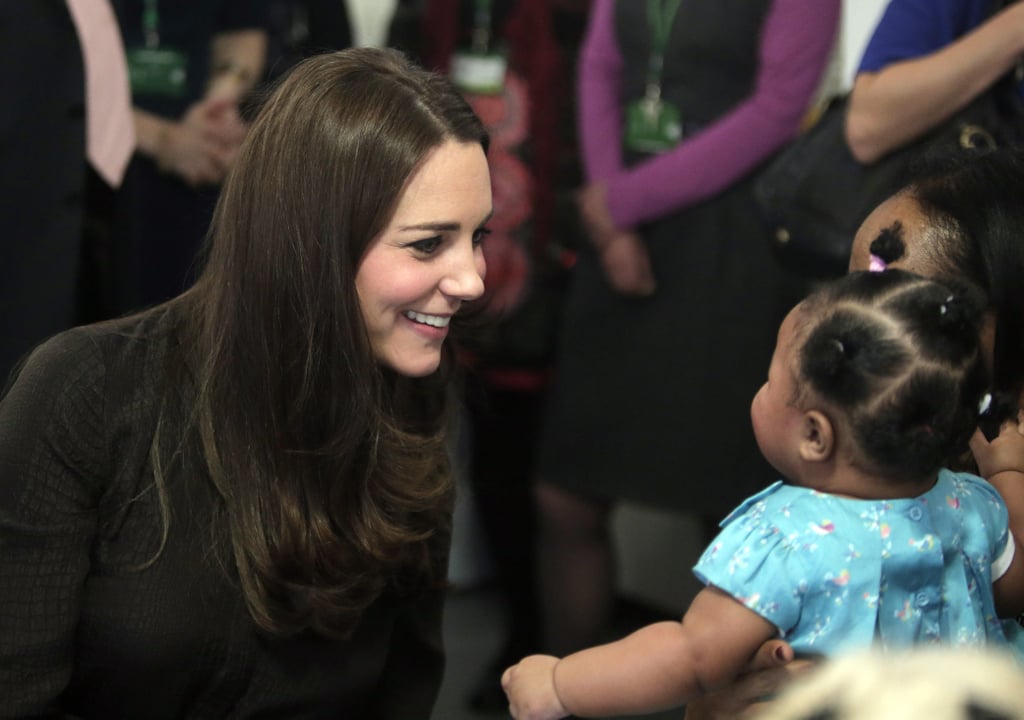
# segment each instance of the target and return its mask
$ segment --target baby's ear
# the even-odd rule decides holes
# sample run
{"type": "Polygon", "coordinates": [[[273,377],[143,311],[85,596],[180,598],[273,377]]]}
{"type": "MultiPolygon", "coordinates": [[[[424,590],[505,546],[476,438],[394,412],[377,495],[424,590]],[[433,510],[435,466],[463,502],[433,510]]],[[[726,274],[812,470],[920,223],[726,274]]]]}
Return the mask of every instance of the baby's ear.
{"type": "Polygon", "coordinates": [[[831,421],[823,412],[816,410],[809,410],[804,413],[800,443],[800,458],[807,462],[823,462],[828,460],[832,457],[835,446],[835,438],[834,431],[831,421]]]}

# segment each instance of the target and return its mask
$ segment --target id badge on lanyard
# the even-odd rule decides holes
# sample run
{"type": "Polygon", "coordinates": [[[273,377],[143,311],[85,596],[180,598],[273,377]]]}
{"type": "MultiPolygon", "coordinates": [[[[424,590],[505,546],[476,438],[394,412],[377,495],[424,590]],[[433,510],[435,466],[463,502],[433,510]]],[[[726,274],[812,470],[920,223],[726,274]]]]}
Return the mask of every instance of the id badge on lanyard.
{"type": "Polygon", "coordinates": [[[159,32],[159,18],[157,0],[146,0],[143,13],[143,31],[146,47],[127,49],[126,57],[132,94],[155,95],[166,97],[180,97],[185,93],[187,77],[187,57],[184,52],[168,47],[160,47],[159,32]]]}
{"type": "Polygon", "coordinates": [[[492,0],[475,0],[474,24],[470,47],[457,50],[453,55],[450,73],[451,79],[462,92],[469,94],[499,94],[503,91],[508,64],[507,54],[492,48],[492,15],[491,10],[492,0]]]}
{"type": "Polygon", "coordinates": [[[664,58],[673,19],[682,0],[669,0],[663,5],[661,0],[647,0],[648,16],[652,41],[652,51],[649,59],[647,85],[644,97],[629,103],[626,108],[624,128],[624,146],[629,150],[645,153],[661,153],[676,147],[682,138],[683,121],[679,108],[661,97],[661,86],[664,58]]]}

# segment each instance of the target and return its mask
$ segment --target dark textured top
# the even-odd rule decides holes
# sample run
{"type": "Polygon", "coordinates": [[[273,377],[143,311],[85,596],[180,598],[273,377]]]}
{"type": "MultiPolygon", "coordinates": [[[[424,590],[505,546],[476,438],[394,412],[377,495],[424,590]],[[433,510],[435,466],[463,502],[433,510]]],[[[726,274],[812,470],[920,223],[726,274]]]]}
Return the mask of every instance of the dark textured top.
{"type": "Polygon", "coordinates": [[[414,602],[388,592],[368,610],[350,641],[330,640],[306,633],[286,638],[268,636],[253,624],[237,584],[210,551],[212,497],[208,478],[175,466],[165,468],[171,519],[164,546],[149,451],[159,410],[157,382],[175,336],[170,311],[160,308],[137,317],[68,331],[46,342],[32,354],[0,402],[0,717],[164,718],[429,718],[444,669],[441,629],[442,591],[414,602]]]}

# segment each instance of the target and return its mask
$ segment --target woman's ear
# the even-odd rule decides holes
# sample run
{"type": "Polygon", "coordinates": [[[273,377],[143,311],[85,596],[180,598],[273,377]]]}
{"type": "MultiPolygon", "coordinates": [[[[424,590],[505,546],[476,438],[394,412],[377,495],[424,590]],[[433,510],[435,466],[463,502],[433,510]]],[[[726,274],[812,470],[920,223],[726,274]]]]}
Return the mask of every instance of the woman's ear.
{"type": "Polygon", "coordinates": [[[799,450],[801,459],[807,462],[823,462],[828,460],[832,457],[835,447],[835,440],[834,429],[830,420],[823,412],[816,410],[809,410],[804,413],[799,450]]]}

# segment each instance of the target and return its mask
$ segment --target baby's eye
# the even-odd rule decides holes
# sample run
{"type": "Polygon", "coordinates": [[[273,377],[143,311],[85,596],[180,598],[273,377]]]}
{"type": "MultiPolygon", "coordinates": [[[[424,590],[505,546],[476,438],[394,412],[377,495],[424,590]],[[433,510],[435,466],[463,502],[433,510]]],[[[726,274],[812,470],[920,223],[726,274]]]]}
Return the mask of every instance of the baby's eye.
{"type": "Polygon", "coordinates": [[[485,227],[477,229],[474,233],[473,238],[473,242],[474,246],[479,246],[487,236],[488,236],[493,232],[488,228],[485,227]]]}
{"type": "Polygon", "coordinates": [[[425,254],[431,254],[435,252],[441,244],[442,240],[441,236],[434,236],[432,237],[426,238],[409,243],[409,246],[416,250],[425,254]]]}

